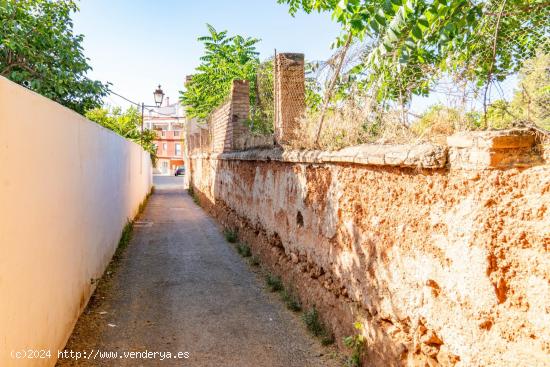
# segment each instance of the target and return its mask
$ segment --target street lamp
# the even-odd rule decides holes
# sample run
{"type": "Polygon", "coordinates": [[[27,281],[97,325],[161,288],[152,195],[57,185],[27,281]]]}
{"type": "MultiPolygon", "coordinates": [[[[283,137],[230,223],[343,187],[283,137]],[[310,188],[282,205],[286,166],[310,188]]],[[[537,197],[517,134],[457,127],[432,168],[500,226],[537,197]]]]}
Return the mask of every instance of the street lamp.
{"type": "Polygon", "coordinates": [[[159,108],[162,104],[164,94],[162,90],[160,84],[156,90],[155,89],[154,96],[155,103],[159,108]]]}
{"type": "Polygon", "coordinates": [[[142,135],[140,139],[140,140],[143,139],[144,123],[144,111],[145,107],[160,107],[162,104],[164,93],[160,86],[160,84],[156,90],[155,90],[153,94],[154,96],[155,106],[145,105],[142,101],[141,108],[142,112],[141,117],[141,131],[142,135]]]}

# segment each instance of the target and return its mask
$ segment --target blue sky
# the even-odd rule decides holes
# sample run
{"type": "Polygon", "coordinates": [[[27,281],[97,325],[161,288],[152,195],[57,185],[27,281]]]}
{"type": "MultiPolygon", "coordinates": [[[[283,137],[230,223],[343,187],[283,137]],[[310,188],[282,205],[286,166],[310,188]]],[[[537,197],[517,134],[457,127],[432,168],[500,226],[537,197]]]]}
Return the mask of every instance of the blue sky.
{"type": "MultiPolygon", "coordinates": [[[[278,4],[275,0],[80,0],[80,11],[73,16],[75,33],[85,34],[84,47],[93,69],[89,74],[92,78],[113,83],[112,90],[137,102],[153,103],[153,91],[159,83],[172,103],[177,101],[186,75],[193,73],[203,52],[202,45],[196,38],[207,33],[206,23],[210,23],[218,30],[227,30],[232,34],[261,38],[258,48],[262,60],[272,55],[275,48],[280,52],[303,52],[308,60],[326,60],[332,53],[330,46],[339,33],[339,26],[330,19],[330,13],[297,14],[294,18],[289,15],[287,6],[278,4]]],[[[445,93],[439,92],[426,97],[414,97],[411,107],[412,111],[420,113],[433,104],[439,103],[448,104],[445,93]]],[[[505,98],[510,98],[515,86],[515,78],[510,78],[504,85],[505,98]]],[[[107,104],[128,107],[128,103],[113,95],[105,98],[107,104]]],[[[491,97],[499,98],[496,90],[492,90],[491,97]]]]}
{"type": "MultiPolygon", "coordinates": [[[[186,75],[193,72],[203,51],[197,37],[206,34],[206,23],[211,23],[217,30],[228,30],[230,34],[239,34],[262,39],[258,47],[262,60],[272,55],[275,48],[280,52],[303,52],[309,60],[327,59],[331,53],[330,45],[339,32],[339,27],[330,20],[330,14],[300,14],[293,18],[288,14],[286,5],[280,5],[274,0],[154,0],[80,0],[80,13],[73,15],[75,33],[85,34],[84,48],[93,70],[89,75],[93,78],[113,83],[113,90],[137,102],[153,103],[152,93],[159,82],[171,102],[177,100],[186,75]]],[[[120,98],[112,96],[105,99],[108,104],[127,106],[120,98]]]]}

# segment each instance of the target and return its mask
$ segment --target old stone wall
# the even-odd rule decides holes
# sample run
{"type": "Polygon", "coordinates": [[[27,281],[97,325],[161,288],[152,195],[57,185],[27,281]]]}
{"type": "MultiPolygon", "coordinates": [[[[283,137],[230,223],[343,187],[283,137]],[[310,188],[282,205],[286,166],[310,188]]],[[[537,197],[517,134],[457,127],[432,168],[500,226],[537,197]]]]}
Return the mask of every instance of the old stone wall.
{"type": "Polygon", "coordinates": [[[302,54],[285,53],[276,55],[274,86],[275,106],[274,137],[252,136],[245,124],[248,118],[248,84],[235,80],[229,101],[214,112],[209,121],[212,140],[190,139],[190,185],[204,207],[226,227],[237,229],[240,241],[247,242],[268,270],[282,277],[286,287],[297,293],[305,307],[315,306],[341,346],[343,337],[362,333],[368,342],[364,366],[550,366],[550,175],[549,154],[532,130],[522,129],[458,133],[448,138],[446,145],[421,144],[403,145],[360,145],[333,152],[284,150],[284,146],[295,137],[299,119],[304,109],[304,58],[302,54]],[[355,321],[364,325],[361,332],[353,328],[355,321]]]}
{"type": "Polygon", "coordinates": [[[202,153],[192,155],[191,183],[203,206],[225,226],[238,229],[240,241],[246,241],[269,269],[283,278],[287,287],[294,288],[307,308],[315,305],[340,344],[343,337],[357,333],[352,326],[357,320],[363,324],[368,346],[366,366],[547,366],[550,359],[550,173],[550,166],[542,160],[534,138],[524,130],[505,133],[463,134],[449,138],[449,146],[364,146],[348,148],[338,152],[291,152],[280,149],[214,154],[202,153]]]}

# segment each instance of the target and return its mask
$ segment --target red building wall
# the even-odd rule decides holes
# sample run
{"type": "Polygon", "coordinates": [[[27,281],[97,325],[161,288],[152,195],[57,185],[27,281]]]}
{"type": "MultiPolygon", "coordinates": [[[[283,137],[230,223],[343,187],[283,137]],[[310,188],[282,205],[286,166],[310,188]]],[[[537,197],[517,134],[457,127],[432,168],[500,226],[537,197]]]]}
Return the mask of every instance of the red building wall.
{"type": "Polygon", "coordinates": [[[183,131],[179,130],[163,130],[161,131],[156,131],[157,135],[155,142],[157,146],[157,155],[159,162],[159,169],[162,169],[163,162],[169,162],[168,168],[172,174],[176,167],[184,165],[183,156],[183,131]],[[179,144],[179,152],[176,152],[176,144],[179,144]]]}

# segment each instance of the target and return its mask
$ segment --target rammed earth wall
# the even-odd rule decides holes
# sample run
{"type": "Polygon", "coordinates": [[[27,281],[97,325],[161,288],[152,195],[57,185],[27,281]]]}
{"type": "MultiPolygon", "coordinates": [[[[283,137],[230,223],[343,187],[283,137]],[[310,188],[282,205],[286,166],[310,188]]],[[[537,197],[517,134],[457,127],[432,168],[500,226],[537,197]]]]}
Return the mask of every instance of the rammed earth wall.
{"type": "Polygon", "coordinates": [[[191,184],[202,205],[225,226],[238,229],[240,241],[246,241],[269,269],[283,278],[286,285],[295,288],[306,307],[316,306],[340,344],[343,337],[357,333],[352,326],[355,321],[362,321],[367,338],[369,366],[542,366],[548,363],[550,352],[550,209],[550,167],[543,162],[532,133],[523,130],[462,134],[449,138],[449,146],[367,146],[348,148],[339,152],[288,152],[278,149],[191,155],[191,184]]]}

